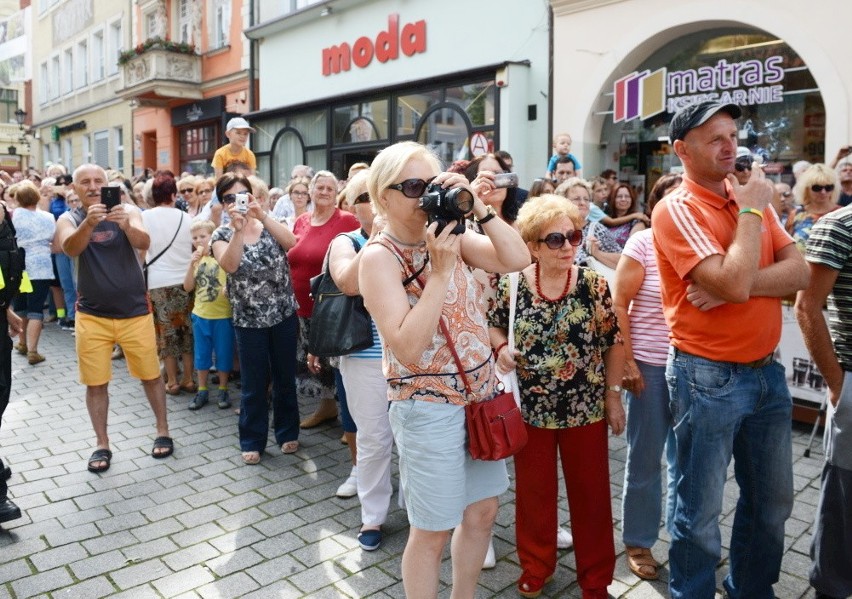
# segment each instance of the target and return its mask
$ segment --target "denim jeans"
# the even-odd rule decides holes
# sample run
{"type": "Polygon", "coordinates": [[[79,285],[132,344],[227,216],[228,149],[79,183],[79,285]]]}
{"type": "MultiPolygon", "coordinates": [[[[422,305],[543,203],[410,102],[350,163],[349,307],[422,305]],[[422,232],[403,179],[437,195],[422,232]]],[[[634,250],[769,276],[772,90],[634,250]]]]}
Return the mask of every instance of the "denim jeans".
{"type": "Polygon", "coordinates": [[[667,481],[666,527],[670,528],[674,507],[674,478],[675,442],[669,405],[669,392],[665,376],[665,366],[658,366],[636,361],[644,381],[644,388],[640,396],[626,391],[627,413],[626,439],[628,444],[624,480],[624,490],[622,504],[623,526],[623,541],[626,546],[652,548],[658,538],[661,515],[662,491],[661,456],[666,449],[667,481]]]}
{"type": "Polygon", "coordinates": [[[75,316],[75,304],[77,299],[76,286],[74,278],[74,270],[71,258],[61,252],[55,255],[56,267],[64,297],[66,306],[66,319],[70,320],[74,320],[75,316]]]}
{"type": "Polygon", "coordinates": [[[751,368],[734,363],[713,361],[681,352],[671,347],[666,372],[677,444],[675,516],[671,527],[670,568],[670,594],[673,599],[713,599],[715,592],[715,570],[721,555],[719,520],[728,465],[733,455],[735,477],[740,491],[732,529],[730,549],[730,571],[723,584],[730,599],[773,599],[772,585],[778,580],[784,545],[784,525],[792,510],[793,500],[791,429],[792,400],[787,387],[783,366],[775,360],[763,368],[751,368]]]}
{"type": "Polygon", "coordinates": [[[272,382],[271,402],[273,415],[273,429],[275,440],[278,446],[288,441],[297,440],[299,433],[299,414],[295,383],[296,347],[298,319],[294,314],[272,327],[258,328],[235,327],[236,338],[241,368],[241,400],[239,420],[240,451],[264,451],[267,442],[269,423],[269,404],[267,400],[267,391],[270,375],[272,382]]]}

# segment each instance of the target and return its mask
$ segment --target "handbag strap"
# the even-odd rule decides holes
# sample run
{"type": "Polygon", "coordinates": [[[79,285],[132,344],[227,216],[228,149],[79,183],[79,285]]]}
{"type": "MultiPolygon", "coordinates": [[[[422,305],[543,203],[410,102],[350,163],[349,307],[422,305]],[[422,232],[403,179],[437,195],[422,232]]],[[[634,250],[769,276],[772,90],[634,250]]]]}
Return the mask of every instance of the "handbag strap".
{"type": "Polygon", "coordinates": [[[508,334],[507,340],[509,350],[511,355],[514,355],[515,344],[514,333],[517,297],[519,278],[519,272],[514,272],[509,274],[510,292],[509,319],[508,334]]]}
{"type": "Polygon", "coordinates": [[[173,237],[166,247],[152,259],[144,264],[145,269],[149,267],[165,254],[174,242],[181,228],[184,214],[181,210],[180,214],[180,218],[178,226],[173,237]]]}

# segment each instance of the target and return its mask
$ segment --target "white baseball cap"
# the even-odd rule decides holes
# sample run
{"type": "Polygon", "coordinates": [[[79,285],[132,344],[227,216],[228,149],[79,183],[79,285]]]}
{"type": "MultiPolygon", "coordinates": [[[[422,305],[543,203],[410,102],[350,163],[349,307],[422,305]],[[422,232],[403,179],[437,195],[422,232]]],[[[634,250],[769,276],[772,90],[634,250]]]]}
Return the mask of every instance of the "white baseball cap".
{"type": "Polygon", "coordinates": [[[247,129],[253,133],[257,131],[250,126],[248,122],[245,118],[239,117],[234,117],[229,120],[226,126],[226,132],[229,132],[234,129],[247,129]]]}

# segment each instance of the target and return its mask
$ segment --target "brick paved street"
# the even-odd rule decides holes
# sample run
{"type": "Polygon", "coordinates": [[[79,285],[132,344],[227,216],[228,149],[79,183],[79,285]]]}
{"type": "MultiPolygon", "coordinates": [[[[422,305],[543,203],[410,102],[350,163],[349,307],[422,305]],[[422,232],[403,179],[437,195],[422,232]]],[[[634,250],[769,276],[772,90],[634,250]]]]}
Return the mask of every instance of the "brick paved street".
{"type": "MultiPolygon", "coordinates": [[[[10,494],[26,516],[0,527],[0,597],[141,597],[403,597],[399,563],[407,535],[405,513],[394,505],[385,528],[385,541],[378,552],[362,552],[355,538],[360,515],[357,499],[337,499],[333,492],[349,472],[348,451],[340,442],[341,430],[337,425],[303,432],[301,451],[286,457],[271,443],[259,466],[243,466],[238,449],[235,413],[209,405],[196,413],[186,409],[190,396],[169,397],[170,425],[176,444],[176,457],[158,461],[149,456],[154,436],[153,418],[139,384],[128,376],[121,360],[111,387],[110,432],[114,454],[111,470],[100,476],[85,470],[94,439],[77,376],[72,335],[51,324],[46,326],[40,349],[48,361],[30,367],[23,356],[13,354],[13,395],[0,432],[0,455],[14,469],[10,494]]],[[[795,508],[787,526],[787,550],[776,594],[780,599],[809,597],[807,577],[810,524],[817,499],[822,453],[818,446],[809,459],[802,457],[810,427],[795,425],[794,430],[795,508]]],[[[478,597],[518,597],[514,584],[519,572],[514,547],[514,490],[503,495],[494,538],[499,565],[481,576],[478,597]]],[[[619,556],[611,596],[635,599],[666,596],[667,569],[662,568],[660,582],[642,582],[627,570],[618,529],[615,542],[619,556]]],[[[575,579],[573,552],[562,552],[557,573],[542,597],[581,597],[575,579]]],[[[620,530],[620,498],[625,448],[622,438],[610,439],[613,515],[620,530]]],[[[735,501],[732,483],[726,491],[723,543],[727,544],[735,501]]],[[[667,559],[666,535],[653,551],[659,560],[667,559]]],[[[441,578],[446,583],[451,579],[448,557],[441,578]]],[[[723,562],[716,580],[721,581],[728,568],[723,562]]],[[[562,522],[568,520],[563,497],[562,522]]],[[[450,597],[446,585],[440,596],[450,597]]],[[[313,406],[302,406],[305,415],[313,406]]]]}

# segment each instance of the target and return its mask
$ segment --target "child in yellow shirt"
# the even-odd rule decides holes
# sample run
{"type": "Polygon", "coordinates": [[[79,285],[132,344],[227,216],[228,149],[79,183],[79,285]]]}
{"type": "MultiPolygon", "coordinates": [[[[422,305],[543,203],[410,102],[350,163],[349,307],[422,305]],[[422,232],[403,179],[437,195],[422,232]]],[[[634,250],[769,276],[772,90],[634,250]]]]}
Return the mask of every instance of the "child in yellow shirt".
{"type": "Polygon", "coordinates": [[[233,162],[240,162],[246,164],[251,170],[250,175],[255,174],[257,166],[255,154],[246,147],[250,134],[257,131],[249,125],[247,120],[241,117],[234,117],[227,122],[225,134],[229,141],[215,152],[212,163],[216,179],[222,175],[228,165],[233,162]]]}

